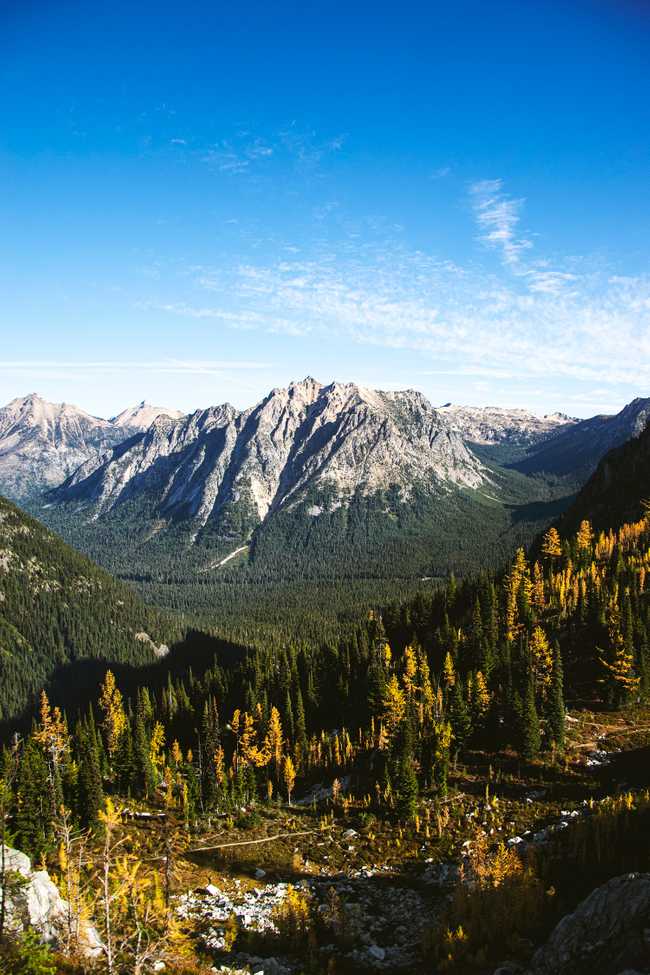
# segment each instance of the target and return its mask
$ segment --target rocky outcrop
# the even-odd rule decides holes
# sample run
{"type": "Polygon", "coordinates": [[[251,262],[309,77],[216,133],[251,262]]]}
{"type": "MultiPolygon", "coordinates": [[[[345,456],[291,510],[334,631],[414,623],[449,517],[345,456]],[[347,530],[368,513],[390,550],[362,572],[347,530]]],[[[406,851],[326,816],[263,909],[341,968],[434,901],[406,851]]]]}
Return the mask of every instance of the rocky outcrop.
{"type": "MultiPolygon", "coordinates": [[[[5,846],[5,869],[7,878],[5,895],[6,922],[8,931],[20,931],[26,928],[33,928],[45,942],[55,944],[61,941],[67,926],[69,905],[61,896],[58,889],[45,870],[33,870],[30,858],[20,851],[5,846]]],[[[102,950],[101,940],[95,928],[84,922],[79,941],[82,952],[89,957],[97,956],[102,950]]]]}
{"type": "Polygon", "coordinates": [[[593,891],[572,913],[561,920],[544,946],[538,950],[526,975],[618,975],[626,969],[640,969],[644,971],[650,966],[650,873],[635,873],[617,877],[593,891]]]}

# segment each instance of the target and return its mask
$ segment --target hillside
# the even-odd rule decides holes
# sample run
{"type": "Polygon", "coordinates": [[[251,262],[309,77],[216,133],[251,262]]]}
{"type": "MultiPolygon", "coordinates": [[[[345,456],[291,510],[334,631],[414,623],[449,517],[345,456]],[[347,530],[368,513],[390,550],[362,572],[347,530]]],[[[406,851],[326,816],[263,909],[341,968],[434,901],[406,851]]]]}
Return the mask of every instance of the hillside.
{"type": "Polygon", "coordinates": [[[609,451],[636,436],[644,429],[650,412],[650,398],[636,398],[614,416],[597,416],[571,424],[563,429],[547,443],[529,448],[524,457],[512,465],[522,473],[571,476],[581,484],[591,475],[601,458],[609,451]]]}
{"type": "Polygon", "coordinates": [[[33,701],[34,693],[47,683],[58,668],[85,660],[102,660],[139,665],[151,662],[167,652],[164,642],[180,637],[179,627],[144,605],[131,588],[115,580],[9,501],[0,497],[0,720],[15,715],[33,701]]]}
{"type": "Polygon", "coordinates": [[[637,436],[608,453],[600,462],[595,472],[576,497],[575,501],[562,517],[558,526],[561,531],[576,531],[581,519],[588,518],[597,530],[608,530],[625,521],[634,521],[642,516],[645,502],[650,498],[650,427],[646,427],[637,436]]]}

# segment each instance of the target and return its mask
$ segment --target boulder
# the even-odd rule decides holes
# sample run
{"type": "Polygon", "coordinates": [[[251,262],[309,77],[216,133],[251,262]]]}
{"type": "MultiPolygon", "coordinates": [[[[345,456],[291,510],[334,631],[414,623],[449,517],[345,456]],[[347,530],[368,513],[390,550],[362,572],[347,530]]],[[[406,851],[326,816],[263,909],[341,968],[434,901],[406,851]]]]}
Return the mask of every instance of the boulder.
{"type": "MultiPolygon", "coordinates": [[[[5,846],[5,869],[7,873],[6,918],[8,930],[20,931],[31,926],[45,942],[55,944],[60,940],[65,930],[68,913],[68,903],[62,898],[58,889],[45,870],[36,871],[32,869],[30,858],[20,851],[5,846]]],[[[98,931],[85,922],[80,935],[80,948],[87,957],[94,957],[100,954],[103,946],[98,931]]]]}
{"type": "Polygon", "coordinates": [[[537,951],[528,970],[529,975],[617,975],[626,969],[647,968],[650,962],[650,873],[632,873],[614,878],[591,893],[575,910],[560,921],[544,946],[537,951]]]}

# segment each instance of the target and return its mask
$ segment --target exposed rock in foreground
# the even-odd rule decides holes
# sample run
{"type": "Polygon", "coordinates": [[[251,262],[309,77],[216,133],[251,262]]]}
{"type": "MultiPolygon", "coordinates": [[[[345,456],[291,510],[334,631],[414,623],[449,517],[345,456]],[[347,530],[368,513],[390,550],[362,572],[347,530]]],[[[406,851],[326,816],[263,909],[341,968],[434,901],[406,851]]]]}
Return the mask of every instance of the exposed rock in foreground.
{"type": "MultiPolygon", "coordinates": [[[[6,921],[8,930],[18,932],[30,927],[34,929],[45,943],[57,944],[61,941],[67,928],[69,905],[61,896],[58,889],[45,870],[33,870],[29,856],[19,851],[5,846],[5,869],[7,878],[6,905],[6,921]]],[[[86,956],[95,957],[102,951],[102,942],[95,928],[84,922],[80,937],[80,949],[86,956]]]]}
{"type": "Polygon", "coordinates": [[[645,969],[650,967],[650,873],[632,873],[615,878],[592,892],[572,913],[563,918],[555,928],[546,944],[535,955],[527,975],[617,975],[627,969],[645,969]]]}

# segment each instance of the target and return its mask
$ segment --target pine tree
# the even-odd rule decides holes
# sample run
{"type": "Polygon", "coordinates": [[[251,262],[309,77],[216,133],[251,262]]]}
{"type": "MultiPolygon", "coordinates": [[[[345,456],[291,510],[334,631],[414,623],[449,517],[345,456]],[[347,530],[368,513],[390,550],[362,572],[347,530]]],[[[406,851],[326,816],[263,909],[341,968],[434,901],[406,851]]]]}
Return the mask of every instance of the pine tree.
{"type": "Polygon", "coordinates": [[[77,732],[77,743],[79,762],[78,789],[78,814],[82,824],[86,826],[92,826],[97,822],[99,811],[103,803],[103,791],[98,744],[93,724],[88,723],[80,727],[77,732]]]}
{"type": "Polygon", "coordinates": [[[16,784],[16,810],[15,821],[18,840],[21,850],[39,856],[49,849],[52,839],[52,809],[48,766],[41,747],[30,738],[23,749],[16,784]]]}
{"type": "Polygon", "coordinates": [[[451,726],[448,721],[436,721],[433,728],[433,766],[432,770],[434,782],[441,796],[446,796],[447,791],[451,746],[453,738],[451,726]]]}
{"type": "Polygon", "coordinates": [[[452,689],[448,712],[454,739],[459,750],[462,750],[471,733],[471,718],[464,697],[461,683],[458,679],[452,689]]]}
{"type": "Polygon", "coordinates": [[[556,641],[553,648],[553,664],[550,690],[548,695],[546,715],[546,728],[548,740],[553,743],[558,750],[563,750],[565,737],[565,708],[563,682],[563,668],[560,647],[556,641]]]}
{"type": "Polygon", "coordinates": [[[527,760],[533,760],[538,757],[541,745],[541,735],[540,724],[536,706],[534,680],[531,672],[528,678],[522,711],[521,750],[522,756],[527,760]]]}
{"type": "Polygon", "coordinates": [[[145,710],[139,701],[136,713],[133,740],[133,782],[136,792],[140,796],[148,798],[153,794],[156,784],[155,770],[151,761],[151,750],[149,737],[145,723],[145,710]]]}
{"type": "Polygon", "coordinates": [[[412,820],[417,810],[418,784],[414,761],[410,749],[405,749],[400,759],[396,783],[397,811],[402,820],[412,820]]]}

